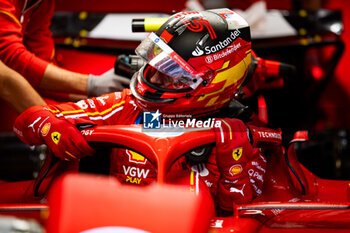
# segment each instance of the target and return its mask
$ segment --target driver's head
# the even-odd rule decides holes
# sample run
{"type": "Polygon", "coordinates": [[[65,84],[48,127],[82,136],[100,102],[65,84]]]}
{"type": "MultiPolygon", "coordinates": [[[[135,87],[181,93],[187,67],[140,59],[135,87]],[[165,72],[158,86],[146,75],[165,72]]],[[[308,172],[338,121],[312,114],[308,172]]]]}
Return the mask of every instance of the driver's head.
{"type": "Polygon", "coordinates": [[[237,92],[245,77],[251,60],[251,53],[250,30],[248,23],[238,14],[228,9],[217,9],[204,11],[182,12],[171,16],[156,33],[152,33],[136,48],[136,53],[148,62],[132,79],[131,89],[137,100],[137,104],[145,110],[150,111],[159,109],[162,113],[185,113],[194,115],[205,114],[218,110],[230,101],[237,92]]]}

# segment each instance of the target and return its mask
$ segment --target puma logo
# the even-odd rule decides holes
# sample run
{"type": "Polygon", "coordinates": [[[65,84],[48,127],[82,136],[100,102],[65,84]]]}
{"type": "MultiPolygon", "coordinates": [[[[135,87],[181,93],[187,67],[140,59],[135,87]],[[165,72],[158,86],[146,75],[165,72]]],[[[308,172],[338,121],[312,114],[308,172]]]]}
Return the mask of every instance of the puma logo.
{"type": "Polygon", "coordinates": [[[200,174],[200,176],[204,177],[209,175],[209,171],[206,167],[204,163],[200,163],[202,164],[193,165],[191,168],[191,170],[200,174]]]}
{"type": "Polygon", "coordinates": [[[35,133],[34,125],[42,118],[40,117],[38,117],[33,123],[28,126],[28,128],[32,128],[33,132],[35,133]]]}
{"type": "Polygon", "coordinates": [[[242,187],[242,189],[238,189],[233,187],[230,188],[230,192],[241,193],[242,196],[244,196],[243,190],[246,184],[245,183],[242,187]]]}

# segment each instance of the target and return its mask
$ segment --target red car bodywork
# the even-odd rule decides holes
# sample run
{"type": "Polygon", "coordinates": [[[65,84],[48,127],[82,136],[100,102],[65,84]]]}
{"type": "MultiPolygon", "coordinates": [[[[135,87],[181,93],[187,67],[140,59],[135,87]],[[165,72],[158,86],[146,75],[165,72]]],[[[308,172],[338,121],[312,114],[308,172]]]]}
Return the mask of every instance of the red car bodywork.
{"type": "MultiPolygon", "coordinates": [[[[173,220],[182,227],[180,232],[249,232],[348,232],[350,227],[349,181],[325,180],[315,176],[299,163],[295,154],[293,143],[304,141],[307,134],[303,132],[297,135],[287,150],[275,150],[268,158],[268,167],[262,195],[255,199],[253,203],[245,205],[234,205],[234,211],[233,216],[225,217],[212,217],[214,213],[213,204],[205,187],[201,188],[200,196],[196,196],[189,192],[187,187],[167,185],[167,171],[174,161],[186,152],[194,148],[214,143],[216,139],[212,129],[191,131],[180,133],[176,136],[166,136],[145,133],[140,126],[101,126],[83,132],[91,143],[101,142],[129,148],[141,152],[158,168],[158,176],[157,185],[143,188],[137,188],[121,185],[111,178],[97,176],[75,175],[67,175],[55,182],[49,194],[49,200],[47,205],[33,203],[33,181],[8,183],[0,183],[0,188],[5,191],[0,194],[0,210],[2,214],[13,214],[19,216],[30,216],[45,224],[49,232],[77,232],[93,228],[107,226],[128,226],[155,232],[170,232],[161,217],[170,218],[170,224],[174,224],[173,220]],[[39,214],[49,210],[50,214],[48,219],[39,214]],[[153,221],[149,226],[142,219],[143,214],[148,222],[153,221]],[[175,190],[180,195],[173,195],[171,190],[175,190]],[[163,215],[158,216],[154,213],[164,213],[163,215]],[[139,215],[141,210],[146,210],[139,215]],[[197,226],[194,230],[193,223],[197,226]],[[125,216],[130,216],[131,220],[125,216]],[[26,200],[32,203],[28,204],[26,200]]],[[[47,187],[51,187],[50,173],[42,184],[40,189],[47,191],[47,187]]],[[[56,166],[61,166],[66,162],[60,161],[56,166]]],[[[55,167],[50,172],[54,173],[55,167]]]]}

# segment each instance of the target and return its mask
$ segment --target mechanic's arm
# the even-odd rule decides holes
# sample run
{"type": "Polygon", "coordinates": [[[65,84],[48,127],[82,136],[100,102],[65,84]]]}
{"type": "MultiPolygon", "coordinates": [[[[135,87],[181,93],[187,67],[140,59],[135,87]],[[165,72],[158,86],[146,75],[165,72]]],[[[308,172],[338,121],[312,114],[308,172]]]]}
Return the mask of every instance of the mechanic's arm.
{"type": "Polygon", "coordinates": [[[46,105],[45,101],[41,97],[24,78],[19,74],[13,70],[9,68],[0,61],[0,97],[6,101],[14,108],[17,113],[21,113],[25,110],[32,106],[37,105],[46,105]]]}
{"type": "MultiPolygon", "coordinates": [[[[57,91],[76,94],[84,94],[90,96],[97,96],[119,90],[123,89],[122,84],[128,84],[129,80],[114,74],[114,72],[107,72],[99,76],[82,74],[68,71],[57,67],[51,64],[54,53],[54,45],[48,27],[50,20],[46,17],[52,14],[53,8],[49,8],[47,12],[44,12],[38,17],[33,16],[28,26],[29,30],[25,33],[43,35],[39,38],[36,36],[26,36],[26,46],[24,44],[24,38],[22,30],[22,24],[16,14],[16,6],[10,1],[3,1],[0,5],[0,58],[6,65],[15,70],[27,79],[34,88],[39,88],[48,89],[52,91],[57,91]],[[26,47],[30,46],[31,51],[26,47]]],[[[52,1],[43,1],[38,9],[44,8],[48,4],[52,5],[52,1]]]]}
{"type": "Polygon", "coordinates": [[[130,81],[129,79],[115,74],[113,69],[110,70],[101,75],[89,75],[72,72],[59,67],[52,64],[49,64],[46,69],[43,77],[40,83],[39,88],[49,90],[61,92],[65,92],[79,94],[83,94],[89,96],[89,97],[98,96],[109,93],[122,90],[124,88],[123,85],[129,85],[130,81]]]}
{"type": "Polygon", "coordinates": [[[48,64],[40,83],[39,88],[40,89],[55,91],[60,92],[72,93],[81,94],[86,94],[87,85],[88,79],[88,75],[72,72],[59,67],[52,64],[48,64]]]}

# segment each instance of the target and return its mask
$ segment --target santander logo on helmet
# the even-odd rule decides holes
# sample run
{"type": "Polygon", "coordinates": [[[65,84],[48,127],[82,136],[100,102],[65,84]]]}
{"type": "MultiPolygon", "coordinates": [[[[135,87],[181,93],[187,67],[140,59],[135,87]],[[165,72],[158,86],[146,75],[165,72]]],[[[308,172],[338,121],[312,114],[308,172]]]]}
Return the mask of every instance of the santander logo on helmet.
{"type": "Polygon", "coordinates": [[[197,46],[196,47],[192,54],[194,56],[208,55],[219,51],[224,49],[230,45],[238,38],[241,33],[239,29],[234,29],[236,30],[232,31],[228,37],[222,41],[219,41],[216,45],[210,46],[206,46],[204,49],[204,51],[202,50],[197,46]]]}
{"type": "Polygon", "coordinates": [[[195,49],[192,53],[192,55],[195,56],[200,56],[204,54],[204,52],[205,51],[201,50],[197,45],[195,49]]]}

